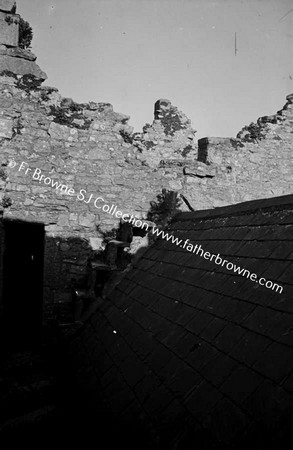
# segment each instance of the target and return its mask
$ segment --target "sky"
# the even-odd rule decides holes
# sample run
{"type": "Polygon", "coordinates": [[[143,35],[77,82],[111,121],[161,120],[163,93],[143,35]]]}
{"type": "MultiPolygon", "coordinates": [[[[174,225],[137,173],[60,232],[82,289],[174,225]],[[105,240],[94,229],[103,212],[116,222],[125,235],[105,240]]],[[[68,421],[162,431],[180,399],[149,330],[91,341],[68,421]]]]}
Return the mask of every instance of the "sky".
{"type": "Polygon", "coordinates": [[[235,136],[240,129],[261,116],[274,114],[286,103],[285,96],[293,92],[293,0],[71,0],[17,0],[17,12],[32,25],[34,33],[32,50],[38,57],[37,62],[48,75],[45,85],[57,87],[62,96],[71,98],[77,102],[107,102],[112,104],[115,111],[131,116],[129,123],[135,131],[141,131],[143,124],[152,122],[155,101],[161,98],[168,99],[190,118],[198,138],[209,136],[235,136]],[[235,32],[237,52],[235,56],[235,32]]]}

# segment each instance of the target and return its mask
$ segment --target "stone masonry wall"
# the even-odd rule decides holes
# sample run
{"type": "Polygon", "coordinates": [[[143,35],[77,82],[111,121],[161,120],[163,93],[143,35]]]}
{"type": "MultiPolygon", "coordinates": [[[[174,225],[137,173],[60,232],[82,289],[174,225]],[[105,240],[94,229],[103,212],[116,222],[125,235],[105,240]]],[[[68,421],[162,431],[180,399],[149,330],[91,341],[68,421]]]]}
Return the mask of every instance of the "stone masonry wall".
{"type": "MultiPolygon", "coordinates": [[[[283,109],[273,116],[259,118],[256,124],[251,124],[239,132],[236,139],[222,138],[204,138],[199,140],[198,160],[216,167],[217,175],[207,183],[201,181],[201,194],[205,188],[207,199],[211,206],[219,206],[259,198],[266,198],[293,193],[293,157],[292,148],[293,126],[293,95],[288,95],[286,104],[283,109]]],[[[190,188],[187,194],[191,201],[191,205],[196,203],[196,197],[190,188]]]]}
{"type": "MultiPolygon", "coordinates": [[[[9,43],[0,43],[0,202],[4,219],[21,220],[44,223],[46,232],[45,281],[45,304],[69,302],[72,278],[83,279],[86,272],[85,263],[92,251],[100,252],[104,249],[103,238],[119,225],[120,219],[102,210],[103,203],[116,206],[123,213],[145,218],[162,190],[177,192],[181,199],[180,209],[184,211],[212,208],[251,199],[292,193],[292,96],[288,96],[286,106],[274,116],[261,118],[257,124],[248,126],[235,138],[205,138],[196,143],[195,134],[189,119],[166,99],[159,100],[155,103],[153,124],[145,124],[142,133],[134,133],[128,123],[129,116],[115,112],[110,104],[93,102],[78,104],[71,99],[61,97],[56,88],[41,86],[47,75],[36,65],[36,57],[28,50],[22,50],[14,44],[18,23],[9,43]],[[65,193],[43,182],[45,179],[68,187],[65,193]],[[58,277],[61,272],[65,278],[58,277]]],[[[1,0],[0,11],[7,17],[16,15],[14,2],[1,0]]],[[[136,240],[131,250],[133,254],[139,245],[136,240]]]]}
{"type": "Polygon", "coordinates": [[[0,118],[1,164],[3,175],[1,180],[2,196],[2,206],[4,210],[4,219],[23,220],[45,223],[46,233],[45,284],[45,298],[46,304],[58,303],[63,300],[69,302],[71,281],[73,277],[81,278],[85,275],[87,259],[91,250],[102,250],[103,233],[119,225],[119,219],[101,210],[103,203],[116,205],[123,213],[132,214],[138,217],[146,216],[150,208],[150,202],[154,201],[163,188],[170,190],[180,189],[184,177],[181,166],[179,170],[162,167],[151,167],[145,162],[146,156],[128,141],[125,135],[129,129],[127,122],[129,117],[115,112],[110,104],[93,103],[77,105],[70,99],[63,99],[56,89],[41,87],[38,79],[33,76],[22,76],[4,72],[0,78],[1,113],[0,118]],[[43,183],[45,177],[66,186],[76,193],[72,196],[43,183]],[[43,180],[39,182],[40,175],[44,176],[43,180]],[[95,202],[98,197],[105,199],[95,202]]]}
{"type": "Polygon", "coordinates": [[[243,138],[231,139],[200,139],[198,161],[194,132],[185,116],[168,102],[162,101],[176,118],[174,129],[166,124],[170,123],[156,112],[157,119],[141,133],[133,135],[128,123],[129,117],[115,112],[110,104],[99,103],[77,104],[70,99],[63,99],[55,88],[41,87],[41,80],[33,76],[14,75],[5,71],[0,78],[0,126],[1,163],[3,174],[1,181],[4,219],[12,218],[44,223],[47,235],[45,278],[45,303],[49,305],[71,301],[70,287],[73,278],[81,279],[85,276],[87,258],[92,250],[98,251],[103,248],[103,233],[119,226],[119,219],[99,209],[104,203],[117,206],[122,212],[146,218],[150,205],[164,189],[180,193],[187,202],[182,201],[181,209],[204,209],[256,198],[273,196],[292,192],[292,158],[291,154],[292,128],[290,97],[283,114],[276,124],[270,124],[265,137],[259,141],[246,142],[243,138]],[[73,196],[61,192],[37,179],[38,174],[56,181],[75,190],[73,196]],[[64,279],[57,278],[57,274],[64,273],[64,279]],[[100,196],[104,201],[93,202],[100,196]],[[12,160],[16,167],[8,167],[12,160]]]}

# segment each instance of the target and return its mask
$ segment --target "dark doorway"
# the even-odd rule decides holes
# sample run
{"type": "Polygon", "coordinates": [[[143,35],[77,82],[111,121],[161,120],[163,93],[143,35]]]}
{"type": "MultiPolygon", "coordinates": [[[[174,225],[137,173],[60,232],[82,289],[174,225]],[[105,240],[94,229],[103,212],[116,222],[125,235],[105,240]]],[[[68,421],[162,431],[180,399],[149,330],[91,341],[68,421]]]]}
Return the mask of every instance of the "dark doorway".
{"type": "Polygon", "coordinates": [[[3,263],[3,325],[5,336],[5,342],[8,346],[20,348],[30,346],[37,342],[40,335],[42,322],[43,296],[44,240],[44,225],[25,222],[4,221],[5,241],[3,263]]]}

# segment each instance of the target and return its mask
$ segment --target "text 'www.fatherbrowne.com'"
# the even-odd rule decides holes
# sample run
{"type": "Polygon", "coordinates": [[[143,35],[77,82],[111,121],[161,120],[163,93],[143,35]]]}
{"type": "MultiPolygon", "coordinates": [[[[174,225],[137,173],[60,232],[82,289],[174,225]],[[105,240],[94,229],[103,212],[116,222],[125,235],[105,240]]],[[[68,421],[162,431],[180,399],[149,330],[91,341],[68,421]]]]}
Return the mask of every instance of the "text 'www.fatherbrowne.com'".
{"type": "Polygon", "coordinates": [[[259,278],[256,273],[251,273],[250,271],[232,263],[227,260],[222,258],[218,252],[218,254],[214,254],[204,250],[200,244],[193,245],[189,239],[183,240],[178,238],[173,235],[158,229],[159,228],[154,227],[152,231],[154,235],[171,242],[176,245],[207,260],[213,261],[216,265],[224,267],[229,270],[234,272],[235,274],[240,275],[267,288],[275,291],[282,294],[283,287],[272,281],[266,279],[262,277],[259,278]]]}

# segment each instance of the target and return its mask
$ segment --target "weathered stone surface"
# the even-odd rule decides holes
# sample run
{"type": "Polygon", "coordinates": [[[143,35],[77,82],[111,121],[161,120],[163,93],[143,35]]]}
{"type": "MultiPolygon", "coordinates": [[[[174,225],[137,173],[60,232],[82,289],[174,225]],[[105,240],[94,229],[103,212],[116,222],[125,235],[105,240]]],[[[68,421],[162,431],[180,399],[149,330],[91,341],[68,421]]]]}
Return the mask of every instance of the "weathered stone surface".
{"type": "Polygon", "coordinates": [[[18,46],[19,34],[19,16],[17,15],[7,15],[6,13],[0,12],[0,44],[3,44],[7,46],[17,47],[18,46]]]}
{"type": "Polygon", "coordinates": [[[201,178],[208,177],[212,178],[212,177],[216,176],[216,165],[211,164],[209,165],[197,161],[196,163],[190,164],[186,167],[184,167],[184,175],[192,177],[197,177],[201,178]]]}
{"type": "Polygon", "coordinates": [[[0,137],[3,138],[11,139],[13,134],[13,120],[9,119],[5,119],[0,117],[0,137]]]}
{"type": "Polygon", "coordinates": [[[85,214],[80,216],[79,221],[80,226],[88,228],[92,228],[94,226],[95,222],[95,215],[93,214],[85,214]]]}
{"type": "Polygon", "coordinates": [[[4,45],[2,49],[0,46],[0,55],[14,57],[19,58],[26,59],[30,61],[34,61],[38,58],[29,50],[25,50],[18,47],[16,48],[9,48],[5,46],[4,45]]]}
{"type": "Polygon", "coordinates": [[[53,122],[50,125],[48,132],[52,139],[62,140],[65,141],[69,138],[70,134],[70,128],[64,125],[61,125],[57,123],[53,122]]]}
{"type": "Polygon", "coordinates": [[[16,8],[16,2],[13,0],[0,0],[0,11],[6,12],[8,13],[15,12],[16,8]]]}
{"type": "MultiPolygon", "coordinates": [[[[118,228],[122,214],[133,215],[142,219],[147,218],[163,189],[180,193],[182,211],[212,208],[258,198],[263,198],[290,193],[293,189],[292,174],[292,118],[289,114],[289,100],[282,111],[278,112],[276,121],[261,120],[261,127],[268,127],[265,137],[258,141],[247,141],[241,138],[206,138],[199,141],[199,149],[195,141],[195,133],[185,115],[168,101],[160,100],[156,105],[156,117],[151,125],[146,125],[141,133],[132,134],[132,129],[128,125],[128,116],[114,112],[111,104],[103,103],[76,104],[72,99],[63,99],[55,88],[40,86],[41,79],[30,76],[12,75],[8,70],[0,78],[0,165],[15,160],[15,165],[7,168],[9,179],[1,184],[2,194],[9,198],[4,209],[4,217],[31,220],[44,223],[49,238],[67,239],[72,236],[87,243],[85,247],[79,248],[79,243],[67,241],[70,255],[77,247],[74,258],[66,259],[64,250],[59,258],[53,260],[63,277],[65,295],[70,289],[71,279],[78,273],[79,278],[85,275],[84,257],[91,252],[102,250],[102,241],[92,241],[118,228]],[[113,215],[102,209],[103,205],[116,205],[121,216],[113,215]],[[52,187],[52,181],[66,190],[69,194],[52,187]],[[27,163],[19,172],[18,168],[22,162],[27,163]],[[40,173],[33,178],[36,168],[40,173]]],[[[6,58],[15,63],[34,65],[34,57],[16,50],[7,52],[3,47],[0,61],[6,58]]],[[[60,288],[58,275],[46,283],[46,306],[55,301],[55,294],[60,288]]],[[[135,251],[145,242],[139,235],[133,244],[135,251]]],[[[46,258],[46,271],[50,272],[51,258],[46,258]]]]}
{"type": "Polygon", "coordinates": [[[18,56],[17,57],[5,55],[0,55],[0,73],[5,72],[3,71],[11,72],[17,75],[26,75],[30,74],[43,81],[47,79],[47,75],[40,68],[35,62],[26,58],[22,58],[18,56]]]}
{"type": "Polygon", "coordinates": [[[101,250],[103,242],[103,238],[93,237],[91,237],[90,240],[90,244],[92,249],[95,250],[101,250]]]}
{"type": "Polygon", "coordinates": [[[161,161],[164,165],[166,161],[182,159],[188,161],[197,159],[197,146],[195,140],[195,135],[196,131],[191,127],[190,121],[177,107],[173,106],[169,100],[162,99],[155,102],[154,120],[152,125],[146,124],[143,128],[143,133],[136,133],[134,136],[133,144],[138,148],[141,154],[140,158],[145,164],[152,168],[159,165],[161,161]]]}

